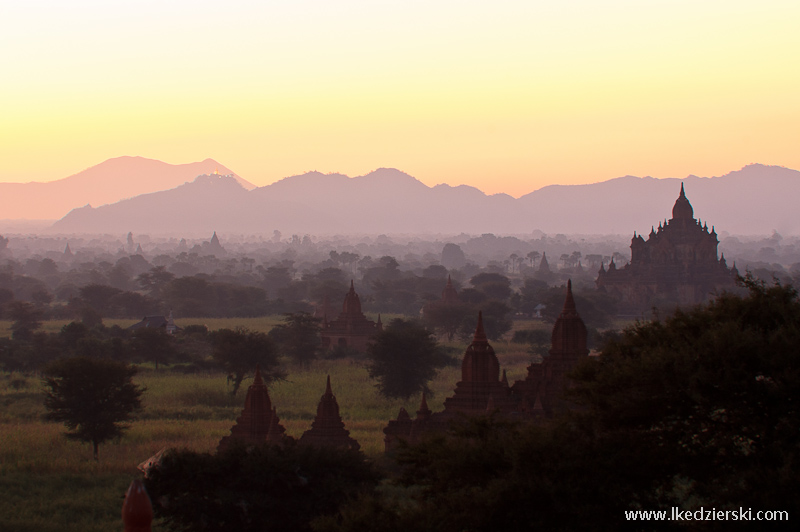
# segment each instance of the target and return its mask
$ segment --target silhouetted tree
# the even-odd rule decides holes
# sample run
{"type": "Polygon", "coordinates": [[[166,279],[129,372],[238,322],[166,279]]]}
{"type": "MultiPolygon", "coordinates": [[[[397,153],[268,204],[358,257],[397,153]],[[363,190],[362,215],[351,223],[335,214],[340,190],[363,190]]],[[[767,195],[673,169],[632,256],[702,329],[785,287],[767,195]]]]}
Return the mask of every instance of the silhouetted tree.
{"type": "Polygon", "coordinates": [[[321,320],[305,312],[285,313],[283,323],[276,325],[269,333],[269,337],[276,343],[283,354],[287,355],[296,363],[307,368],[311,362],[319,353],[322,343],[320,335],[321,325],[321,320]]]}
{"type": "Polygon", "coordinates": [[[77,357],[57,360],[49,364],[44,370],[44,384],[46,388],[45,405],[48,411],[46,418],[53,421],[63,422],[71,432],[68,437],[93,444],[93,459],[98,460],[98,449],[100,444],[110,439],[120,437],[127,427],[120,424],[131,419],[134,412],[141,407],[141,395],[145,390],[132,382],[136,369],[124,363],[105,359],[96,359],[84,357],[77,357]]]}
{"type": "Polygon", "coordinates": [[[43,316],[43,312],[31,303],[15,300],[6,304],[8,318],[12,321],[11,327],[12,335],[12,339],[19,340],[28,341],[32,339],[34,331],[41,327],[41,321],[43,316]]]}
{"type": "Polygon", "coordinates": [[[211,342],[213,347],[213,359],[229,374],[229,378],[233,385],[230,395],[236,395],[243,379],[249,373],[254,371],[256,366],[260,366],[262,376],[266,382],[284,378],[284,374],[279,368],[278,354],[273,343],[265,333],[251,331],[245,328],[232,329],[221,329],[210,333],[211,342]]]}
{"type": "Polygon", "coordinates": [[[154,328],[142,327],[134,331],[131,340],[131,346],[133,353],[136,358],[154,363],[156,371],[160,364],[167,365],[171,364],[178,353],[173,343],[173,338],[162,328],[154,328]]]}
{"type": "Polygon", "coordinates": [[[496,273],[481,273],[471,278],[470,282],[476,289],[484,294],[489,298],[503,301],[507,300],[511,293],[510,281],[506,276],[496,273]]]}
{"type": "Polygon", "coordinates": [[[368,369],[370,376],[378,381],[376,385],[380,393],[386,397],[407,399],[413,395],[424,391],[430,393],[428,382],[435,376],[437,371],[449,363],[449,358],[435,340],[432,333],[414,321],[405,320],[397,318],[391,321],[374,339],[368,347],[367,356],[369,363],[368,369]]]}
{"type": "Polygon", "coordinates": [[[381,477],[361,452],[342,448],[320,448],[291,441],[280,447],[264,445],[248,448],[237,446],[216,454],[200,454],[186,450],[168,452],[156,467],[151,469],[145,481],[147,489],[154,503],[154,511],[171,530],[189,532],[208,530],[220,532],[311,531],[311,521],[320,516],[334,514],[342,503],[363,492],[371,492],[377,485],[381,477]]]}

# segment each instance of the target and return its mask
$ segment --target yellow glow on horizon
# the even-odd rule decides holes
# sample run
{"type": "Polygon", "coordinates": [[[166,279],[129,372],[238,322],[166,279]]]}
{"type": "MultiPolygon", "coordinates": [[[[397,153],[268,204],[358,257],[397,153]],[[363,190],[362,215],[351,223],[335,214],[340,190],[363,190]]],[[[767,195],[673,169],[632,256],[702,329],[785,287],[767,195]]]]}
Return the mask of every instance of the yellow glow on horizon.
{"type": "Polygon", "coordinates": [[[335,3],[316,1],[249,2],[223,7],[177,1],[124,3],[78,2],[67,7],[52,1],[10,7],[0,46],[15,53],[0,57],[6,80],[0,87],[0,181],[46,181],[63,178],[113,156],[140,155],[176,164],[212,158],[258,186],[309,170],[361,175],[379,167],[397,167],[429,185],[467,183],[489,193],[505,192],[517,197],[546,185],[596,182],[627,174],[661,177],[723,174],[753,162],[800,168],[800,70],[794,66],[800,47],[800,4],[786,1],[746,2],[627,1],[501,2],[350,1],[335,3]]]}

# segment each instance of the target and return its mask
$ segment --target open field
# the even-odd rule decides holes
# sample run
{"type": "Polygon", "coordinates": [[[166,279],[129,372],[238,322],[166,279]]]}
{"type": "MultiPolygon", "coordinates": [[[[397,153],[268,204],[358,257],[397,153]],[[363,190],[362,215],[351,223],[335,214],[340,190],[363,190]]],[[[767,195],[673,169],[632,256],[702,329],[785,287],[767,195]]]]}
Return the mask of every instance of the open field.
{"type": "MultiPolygon", "coordinates": [[[[270,316],[249,318],[216,318],[200,317],[196,318],[186,317],[175,319],[176,324],[181,327],[189,325],[204,325],[210,330],[225,328],[233,329],[237,327],[241,327],[260,332],[267,332],[284,319],[282,315],[271,315],[270,316]]],[[[59,333],[64,326],[73,320],[47,320],[42,322],[42,326],[39,330],[50,333],[59,333]]],[[[103,323],[107,328],[116,325],[126,328],[141,320],[137,319],[110,319],[103,319],[103,323]]],[[[11,322],[7,320],[0,320],[0,337],[11,337],[11,322]]],[[[403,316],[395,314],[381,314],[382,323],[388,323],[391,319],[403,316]]],[[[365,313],[367,318],[374,321],[378,319],[378,313],[365,313]]]]}
{"type": "MultiPolygon", "coordinates": [[[[120,440],[101,445],[98,464],[92,460],[90,445],[67,440],[63,425],[43,421],[43,391],[39,377],[16,374],[0,375],[0,531],[90,531],[121,530],[120,510],[124,493],[131,480],[139,475],[136,466],[163,448],[186,448],[213,453],[220,438],[227,434],[243,407],[245,392],[252,379],[246,379],[237,397],[231,397],[225,375],[220,373],[184,374],[164,369],[156,371],[150,367],[141,367],[135,381],[146,388],[143,411],[120,440]]],[[[404,406],[413,416],[418,408],[419,396],[408,402],[385,399],[378,395],[362,360],[316,360],[307,371],[287,365],[288,379],[270,385],[270,396],[289,435],[298,437],[309,428],[329,374],[346,427],[370,459],[381,460],[383,449],[382,429],[404,406]]],[[[511,382],[523,378],[530,358],[524,345],[494,341],[494,346],[511,382]]],[[[435,395],[427,401],[431,409],[437,412],[460,378],[460,365],[444,368],[430,385],[435,395]]],[[[256,320],[203,320],[212,329],[239,325],[267,329],[266,320],[261,317],[259,326],[256,320]]],[[[64,323],[48,321],[48,329],[59,330],[64,323]]],[[[462,354],[466,343],[452,343],[462,354]]]]}

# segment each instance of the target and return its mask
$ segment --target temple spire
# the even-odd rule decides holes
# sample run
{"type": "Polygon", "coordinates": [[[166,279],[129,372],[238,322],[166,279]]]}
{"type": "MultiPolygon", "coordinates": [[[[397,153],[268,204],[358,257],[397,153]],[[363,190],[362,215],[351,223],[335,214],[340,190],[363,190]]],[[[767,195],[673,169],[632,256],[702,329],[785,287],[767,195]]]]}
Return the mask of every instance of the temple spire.
{"type": "Polygon", "coordinates": [[[482,315],[482,311],[479,311],[478,320],[474,336],[473,343],[487,343],[488,339],[484,329],[482,315]]]}
{"type": "Polygon", "coordinates": [[[561,315],[563,316],[577,314],[576,307],[572,291],[571,279],[569,279],[567,285],[567,292],[564,304],[561,315]]]}
{"type": "Polygon", "coordinates": [[[327,378],[326,388],[325,395],[328,396],[332,396],[332,391],[331,384],[330,375],[328,375],[327,378]]]}

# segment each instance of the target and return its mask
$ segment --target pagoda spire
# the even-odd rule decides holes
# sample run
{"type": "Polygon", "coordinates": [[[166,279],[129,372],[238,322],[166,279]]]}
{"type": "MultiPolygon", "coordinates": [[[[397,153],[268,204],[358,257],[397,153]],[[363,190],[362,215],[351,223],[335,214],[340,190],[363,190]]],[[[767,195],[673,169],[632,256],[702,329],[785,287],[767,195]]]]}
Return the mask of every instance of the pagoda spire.
{"type": "Polygon", "coordinates": [[[417,412],[417,418],[422,418],[424,419],[430,416],[432,412],[429,408],[426,399],[426,392],[423,390],[420,406],[417,412]]]}
{"type": "Polygon", "coordinates": [[[360,448],[358,442],[349,436],[349,431],[345,427],[339,412],[339,407],[331,387],[330,376],[328,374],[325,394],[323,394],[317,408],[317,414],[310,429],[304,432],[300,439],[300,443],[321,446],[348,447],[355,450],[360,448]]]}
{"type": "Polygon", "coordinates": [[[560,316],[568,317],[566,316],[576,316],[577,312],[575,303],[572,291],[571,279],[569,279],[567,285],[567,292],[563,308],[560,316]]]}
{"type": "Polygon", "coordinates": [[[488,339],[485,332],[483,322],[482,315],[482,311],[479,311],[477,324],[475,334],[474,332],[473,344],[481,344],[488,343],[488,339]]]}

